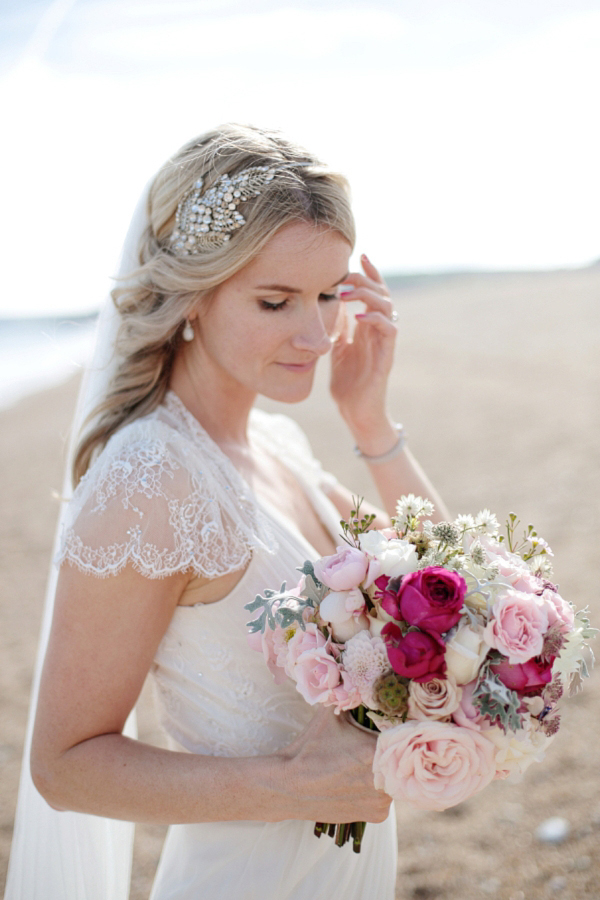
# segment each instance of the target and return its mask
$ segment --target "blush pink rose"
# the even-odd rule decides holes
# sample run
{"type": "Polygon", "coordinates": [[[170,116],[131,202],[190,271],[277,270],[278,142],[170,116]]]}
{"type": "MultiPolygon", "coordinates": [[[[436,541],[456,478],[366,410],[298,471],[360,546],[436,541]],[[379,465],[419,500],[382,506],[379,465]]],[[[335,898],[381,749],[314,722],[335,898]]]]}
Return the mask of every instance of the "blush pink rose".
{"type": "Polygon", "coordinates": [[[457,805],[483,789],[495,778],[495,746],[479,732],[452,724],[433,721],[429,722],[406,722],[379,734],[373,765],[375,787],[384,791],[395,800],[403,801],[418,809],[439,811],[457,805]]]}
{"type": "Polygon", "coordinates": [[[318,580],[334,591],[348,591],[358,586],[365,578],[369,562],[367,556],[357,548],[346,546],[338,546],[336,554],[318,559],[314,564],[314,571],[318,580]]]}
{"type": "Polygon", "coordinates": [[[337,715],[341,712],[356,708],[361,704],[361,694],[358,688],[354,683],[349,673],[345,670],[341,670],[341,681],[337,686],[333,688],[332,694],[334,698],[335,707],[334,711],[337,715]]]}
{"type": "Polygon", "coordinates": [[[462,686],[462,694],[457,709],[453,712],[452,717],[453,721],[459,726],[472,729],[477,731],[481,731],[482,724],[486,723],[486,718],[482,717],[478,709],[474,706],[472,698],[477,683],[477,679],[476,679],[462,686]]]}
{"type": "Polygon", "coordinates": [[[388,623],[381,631],[381,636],[385,641],[389,660],[392,667],[399,675],[421,682],[428,681],[435,677],[443,678],[446,672],[445,655],[445,645],[443,641],[438,635],[417,631],[409,632],[403,636],[400,627],[392,623],[388,623]]]}
{"type": "Polygon", "coordinates": [[[542,652],[543,637],[549,626],[549,621],[545,603],[534,594],[507,589],[494,603],[492,609],[493,617],[484,630],[484,638],[487,644],[506,656],[511,664],[523,663],[542,652]]]}
{"type": "Polygon", "coordinates": [[[403,576],[398,592],[398,602],[401,615],[406,622],[430,632],[441,634],[446,632],[460,620],[467,588],[465,580],[457,573],[434,565],[403,576]]]}
{"type": "Polygon", "coordinates": [[[548,660],[537,657],[520,664],[512,664],[508,661],[503,661],[496,665],[491,666],[491,669],[508,688],[522,694],[529,695],[541,692],[545,686],[552,681],[552,667],[554,656],[548,660]]]}
{"type": "Polygon", "coordinates": [[[549,589],[544,589],[541,595],[541,599],[545,604],[545,608],[548,615],[549,625],[549,629],[557,625],[562,633],[565,634],[571,631],[574,625],[574,611],[570,604],[561,597],[556,591],[549,589]]]}
{"type": "Polygon", "coordinates": [[[318,647],[304,651],[296,660],[293,670],[293,676],[298,691],[309,704],[323,703],[325,705],[331,705],[338,702],[334,689],[340,684],[340,666],[330,651],[331,650],[330,641],[324,646],[318,647]]]}
{"type": "Polygon", "coordinates": [[[290,677],[294,678],[293,671],[297,661],[302,654],[310,650],[314,650],[318,648],[326,646],[327,640],[315,623],[308,622],[305,626],[305,631],[299,628],[287,644],[287,657],[285,665],[285,671],[290,677]]]}

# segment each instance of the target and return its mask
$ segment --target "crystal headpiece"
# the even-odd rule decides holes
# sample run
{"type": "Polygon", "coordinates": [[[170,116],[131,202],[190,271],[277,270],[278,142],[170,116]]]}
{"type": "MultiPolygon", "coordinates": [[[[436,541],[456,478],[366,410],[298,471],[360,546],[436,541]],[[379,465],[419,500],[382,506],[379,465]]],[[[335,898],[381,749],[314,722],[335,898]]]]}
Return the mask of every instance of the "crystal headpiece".
{"type": "Polygon", "coordinates": [[[222,175],[212,187],[203,193],[203,179],[199,178],[192,189],[184,196],[178,206],[176,214],[176,226],[170,238],[172,248],[176,255],[182,256],[199,253],[222,246],[229,240],[232,232],[244,225],[246,220],[237,210],[238,204],[259,195],[278,173],[288,167],[285,163],[281,165],[249,167],[232,178],[227,174],[222,175]]]}

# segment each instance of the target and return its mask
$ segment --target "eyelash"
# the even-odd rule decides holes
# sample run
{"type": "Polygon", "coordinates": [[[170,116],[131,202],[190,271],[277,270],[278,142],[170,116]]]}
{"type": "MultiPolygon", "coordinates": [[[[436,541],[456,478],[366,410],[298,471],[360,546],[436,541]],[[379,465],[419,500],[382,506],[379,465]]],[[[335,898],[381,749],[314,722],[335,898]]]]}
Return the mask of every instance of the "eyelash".
{"type": "MultiPolygon", "coordinates": [[[[264,310],[276,311],[284,309],[288,304],[288,299],[286,299],[279,303],[270,303],[265,300],[261,300],[261,305],[264,310]]],[[[319,299],[326,302],[339,299],[337,294],[321,294],[319,299]]]]}

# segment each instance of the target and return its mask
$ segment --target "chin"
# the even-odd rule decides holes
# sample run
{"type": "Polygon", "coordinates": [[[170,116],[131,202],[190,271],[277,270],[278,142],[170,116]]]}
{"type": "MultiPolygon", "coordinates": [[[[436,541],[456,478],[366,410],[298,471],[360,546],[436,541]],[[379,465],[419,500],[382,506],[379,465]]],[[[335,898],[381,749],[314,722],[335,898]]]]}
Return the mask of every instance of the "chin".
{"type": "Polygon", "coordinates": [[[270,386],[264,390],[260,391],[261,394],[269,399],[279,402],[293,404],[301,402],[308,398],[312,390],[314,379],[314,372],[312,372],[309,379],[298,379],[298,384],[278,384],[270,386]]]}

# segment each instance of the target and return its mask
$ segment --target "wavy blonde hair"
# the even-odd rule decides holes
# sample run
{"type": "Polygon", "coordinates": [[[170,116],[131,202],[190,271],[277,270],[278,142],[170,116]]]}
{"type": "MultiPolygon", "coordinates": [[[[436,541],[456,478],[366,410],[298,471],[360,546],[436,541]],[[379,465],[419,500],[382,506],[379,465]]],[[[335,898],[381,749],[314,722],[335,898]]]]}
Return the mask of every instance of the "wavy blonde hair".
{"type": "Polygon", "coordinates": [[[73,480],[76,485],[112,435],[122,426],[152,411],[164,400],[174,360],[180,345],[185,319],[193,307],[207,303],[217,287],[253,260],[270,238],[284,226],[301,220],[338,231],[353,247],[355,238],[354,222],[350,206],[348,185],[344,177],[330,170],[315,157],[277,132],[230,124],[218,128],[187,143],[160,170],[150,188],[148,204],[148,225],[139,245],[139,268],[125,279],[127,285],[115,288],[111,295],[121,317],[116,349],[122,360],[104,398],[87,419],[95,423],[79,442],[73,462],[73,480]],[[246,223],[221,247],[193,255],[176,257],[169,246],[178,204],[201,176],[206,190],[223,174],[233,175],[253,165],[288,164],[259,195],[243,204],[242,210],[246,223]]]}

